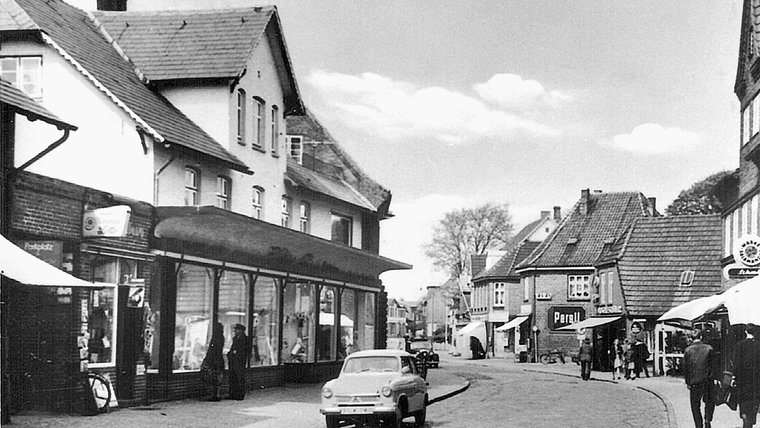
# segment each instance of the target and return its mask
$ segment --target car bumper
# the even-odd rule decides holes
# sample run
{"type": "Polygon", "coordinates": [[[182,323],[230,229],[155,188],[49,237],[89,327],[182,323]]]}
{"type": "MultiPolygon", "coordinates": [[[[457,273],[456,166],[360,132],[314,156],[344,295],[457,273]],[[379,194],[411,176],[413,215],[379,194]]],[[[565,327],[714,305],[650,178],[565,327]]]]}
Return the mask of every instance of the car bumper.
{"type": "Polygon", "coordinates": [[[329,407],[320,409],[320,413],[326,416],[330,415],[333,416],[358,417],[363,416],[377,416],[396,415],[396,408],[384,406],[362,407],[356,407],[329,407]]]}

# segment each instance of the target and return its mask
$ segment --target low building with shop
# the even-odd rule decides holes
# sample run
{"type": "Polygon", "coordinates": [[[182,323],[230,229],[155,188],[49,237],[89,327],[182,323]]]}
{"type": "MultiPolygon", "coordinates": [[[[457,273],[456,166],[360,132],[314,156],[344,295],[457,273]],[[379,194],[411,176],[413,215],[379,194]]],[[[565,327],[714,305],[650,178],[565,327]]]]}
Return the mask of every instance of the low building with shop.
{"type": "Polygon", "coordinates": [[[548,211],[542,211],[539,218],[522,228],[504,247],[505,254],[493,265],[475,274],[472,280],[473,296],[472,319],[485,322],[488,340],[487,351],[496,357],[505,357],[510,354],[526,352],[530,335],[530,324],[525,322],[531,314],[532,306],[525,304],[524,291],[520,284],[520,277],[515,271],[515,267],[525,260],[554,229],[561,220],[560,207],[554,207],[553,214],[548,211]]]}
{"type": "MultiPolygon", "coordinates": [[[[593,343],[596,359],[600,370],[610,370],[610,360],[604,357],[615,339],[623,340],[632,337],[632,325],[637,322],[643,330],[636,335],[649,347],[656,373],[664,373],[666,362],[672,363],[683,355],[678,330],[656,322],[658,318],[673,307],[694,299],[712,295],[721,290],[721,271],[720,260],[722,236],[720,214],[662,217],[644,217],[636,219],[619,239],[607,248],[596,264],[595,291],[597,295],[586,328],[593,329],[593,343]]],[[[712,344],[718,352],[722,351],[717,340],[712,344]]]]}
{"type": "Polygon", "coordinates": [[[556,228],[516,270],[521,279],[524,304],[532,305],[531,339],[532,359],[536,360],[540,354],[556,349],[572,352],[576,351],[582,338],[574,331],[561,330],[566,326],[584,320],[593,314],[596,295],[593,283],[596,262],[601,255],[605,246],[614,243],[636,218],[658,216],[653,200],[648,200],[643,194],[636,192],[617,192],[607,193],[585,189],[581,193],[581,197],[556,228]]]}
{"type": "MultiPolygon", "coordinates": [[[[320,160],[331,165],[332,174],[302,166],[285,151],[285,116],[304,113],[275,7],[201,12],[172,12],[153,14],[98,12],[92,16],[61,1],[8,0],[0,11],[0,32],[3,37],[3,68],[29,77],[22,87],[29,95],[80,128],[67,144],[48,152],[23,173],[14,173],[2,195],[12,202],[4,235],[16,244],[35,250],[54,248],[60,267],[95,285],[84,289],[61,287],[60,295],[38,300],[23,289],[7,298],[19,312],[56,314],[58,318],[14,326],[8,333],[12,340],[56,332],[56,346],[39,346],[10,359],[18,384],[17,409],[42,406],[68,411],[81,394],[65,382],[88,370],[110,375],[120,406],[198,396],[199,369],[215,322],[225,325],[225,351],[230,347],[232,325],[243,324],[250,339],[251,356],[245,364],[249,388],[325,380],[336,373],[345,355],[356,350],[385,347],[386,298],[379,273],[411,266],[379,256],[379,221],[389,216],[390,192],[370,180],[348,157],[320,160]],[[58,404],[49,398],[54,390],[69,399],[58,404]],[[28,373],[50,382],[27,383],[28,373]],[[45,307],[46,302],[65,305],[60,312],[45,307]],[[57,365],[41,368],[38,362],[55,361],[57,365]]],[[[46,149],[50,130],[15,120],[15,151],[3,144],[13,170],[46,149]]],[[[3,115],[3,127],[17,116],[3,115]]]]}

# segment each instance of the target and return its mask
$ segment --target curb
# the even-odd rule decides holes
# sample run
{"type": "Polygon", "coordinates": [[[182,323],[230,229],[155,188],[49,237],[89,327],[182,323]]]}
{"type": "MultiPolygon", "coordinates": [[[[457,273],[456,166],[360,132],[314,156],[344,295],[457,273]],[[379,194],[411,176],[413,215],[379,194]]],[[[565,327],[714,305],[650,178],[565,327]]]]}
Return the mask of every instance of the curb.
{"type": "Polygon", "coordinates": [[[428,405],[430,405],[444,400],[450,398],[463,392],[469,388],[470,382],[466,380],[466,383],[458,387],[454,390],[438,397],[433,398],[428,400],[428,405]]]}
{"type": "MultiPolygon", "coordinates": [[[[655,396],[662,402],[665,407],[668,420],[668,428],[676,428],[678,427],[674,408],[668,399],[661,394],[651,389],[641,386],[635,386],[636,388],[649,393],[655,396]]],[[[579,376],[565,373],[532,369],[523,369],[523,371],[528,372],[557,375],[579,379],[579,376]]],[[[591,380],[602,382],[618,384],[619,383],[611,380],[599,379],[591,378],[591,380]]]]}

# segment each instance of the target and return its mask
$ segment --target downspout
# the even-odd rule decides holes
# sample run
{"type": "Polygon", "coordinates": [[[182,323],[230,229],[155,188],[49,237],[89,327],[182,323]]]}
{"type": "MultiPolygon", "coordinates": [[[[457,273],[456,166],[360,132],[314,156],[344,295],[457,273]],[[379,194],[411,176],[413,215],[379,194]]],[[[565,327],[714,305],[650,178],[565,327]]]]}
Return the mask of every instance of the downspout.
{"type": "Polygon", "coordinates": [[[65,142],[68,138],[70,133],[70,129],[64,127],[64,133],[61,138],[54,142],[41,152],[25,163],[19,167],[15,169],[14,174],[24,170],[25,169],[65,142]]]}
{"type": "Polygon", "coordinates": [[[154,175],[154,206],[158,206],[159,190],[159,175],[176,159],[176,155],[172,154],[167,162],[156,171],[154,175]]]}

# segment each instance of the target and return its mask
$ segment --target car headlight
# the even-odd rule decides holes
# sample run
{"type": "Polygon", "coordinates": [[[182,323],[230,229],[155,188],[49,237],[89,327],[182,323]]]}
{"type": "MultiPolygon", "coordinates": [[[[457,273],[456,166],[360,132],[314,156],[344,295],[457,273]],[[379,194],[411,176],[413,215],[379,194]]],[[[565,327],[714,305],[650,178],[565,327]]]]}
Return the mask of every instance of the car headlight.
{"type": "Polygon", "coordinates": [[[390,397],[392,393],[392,388],[391,388],[388,386],[383,386],[381,390],[382,395],[386,397],[390,397]]]}
{"type": "Polygon", "coordinates": [[[326,386],[322,388],[321,393],[323,397],[328,399],[332,397],[333,393],[331,389],[328,387],[326,386]]]}

